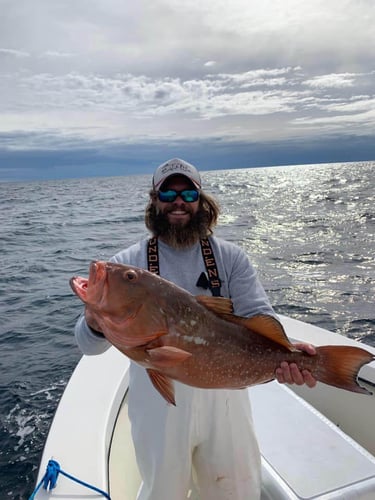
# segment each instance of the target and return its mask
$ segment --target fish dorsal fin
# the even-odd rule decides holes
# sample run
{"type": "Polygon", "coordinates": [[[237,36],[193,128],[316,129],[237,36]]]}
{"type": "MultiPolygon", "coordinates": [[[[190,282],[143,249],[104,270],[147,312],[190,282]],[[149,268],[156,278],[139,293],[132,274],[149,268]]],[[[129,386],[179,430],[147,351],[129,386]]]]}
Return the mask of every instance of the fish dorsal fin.
{"type": "Polygon", "coordinates": [[[229,314],[233,314],[233,304],[230,298],[218,297],[202,295],[199,295],[195,297],[198,303],[205,307],[205,308],[218,315],[229,314]]]}
{"type": "Polygon", "coordinates": [[[221,318],[231,322],[239,324],[250,330],[279,344],[291,351],[297,350],[290,342],[281,323],[274,317],[270,315],[257,315],[250,318],[237,316],[233,314],[233,304],[231,299],[222,297],[216,297],[203,295],[199,295],[195,297],[198,303],[221,318]]]}
{"type": "Polygon", "coordinates": [[[231,315],[225,315],[225,319],[228,321],[239,324],[243,326],[252,332],[267,338],[286,348],[290,351],[295,351],[297,350],[290,341],[287,336],[281,323],[274,317],[270,315],[258,315],[248,318],[231,315]]]}
{"type": "Polygon", "coordinates": [[[169,404],[176,406],[174,394],[174,389],[172,380],[168,377],[157,371],[152,369],[147,369],[147,372],[154,387],[169,404]]]}

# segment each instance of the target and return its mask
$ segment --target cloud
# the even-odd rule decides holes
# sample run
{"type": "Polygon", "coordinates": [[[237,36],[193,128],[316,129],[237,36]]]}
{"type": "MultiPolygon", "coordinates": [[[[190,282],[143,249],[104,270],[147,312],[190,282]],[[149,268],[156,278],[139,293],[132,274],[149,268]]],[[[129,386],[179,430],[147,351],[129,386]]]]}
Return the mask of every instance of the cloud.
{"type": "Polygon", "coordinates": [[[340,102],[334,103],[327,105],[327,110],[333,112],[348,113],[357,114],[360,121],[360,116],[364,111],[368,115],[373,115],[375,111],[375,96],[352,96],[348,101],[344,102],[340,102]]]}
{"type": "MultiPolygon", "coordinates": [[[[46,73],[31,74],[25,73],[19,76],[11,91],[21,112],[9,111],[3,114],[0,130],[48,130],[54,133],[58,130],[65,136],[74,134],[93,139],[100,137],[118,139],[126,135],[128,140],[142,138],[149,134],[156,138],[175,136],[190,138],[196,136],[201,137],[202,132],[211,137],[218,133],[233,138],[233,116],[247,117],[248,129],[234,132],[244,139],[248,130],[250,138],[271,138],[267,133],[268,125],[264,127],[257,117],[270,116],[274,120],[283,116],[285,130],[292,119],[290,132],[293,136],[298,132],[294,126],[298,123],[317,123],[317,119],[295,118],[295,114],[309,113],[313,110],[325,113],[360,113],[365,107],[374,105],[375,95],[360,97],[355,94],[357,81],[361,81],[361,90],[371,91],[371,78],[365,82],[363,74],[327,74],[306,80],[303,68],[298,66],[281,68],[261,68],[240,73],[211,73],[201,78],[189,79],[128,74],[120,74],[109,76],[73,72],[61,75],[46,73]],[[219,123],[223,119],[227,119],[227,127],[219,123]],[[341,84],[350,78],[350,85],[341,84]],[[348,90],[353,89],[354,93],[347,94],[348,90]],[[339,94],[344,89],[346,94],[339,94]]],[[[3,88],[3,96],[9,89],[9,77],[3,88]]],[[[366,75],[373,78],[373,72],[366,75]]],[[[275,139],[279,135],[274,131],[275,139]]]]}
{"type": "Polygon", "coordinates": [[[338,88],[353,87],[357,75],[352,73],[345,73],[343,74],[333,74],[316,76],[311,79],[304,82],[305,85],[315,88],[323,88],[321,89],[330,88],[338,88]]]}
{"type": "MultiPolygon", "coordinates": [[[[357,113],[347,113],[352,110],[341,107],[337,109],[336,106],[335,110],[341,112],[330,116],[308,117],[295,118],[295,124],[301,126],[307,126],[310,128],[319,129],[327,131],[331,130],[337,133],[339,130],[344,131],[350,126],[351,133],[355,133],[358,135],[363,135],[363,127],[365,127],[368,133],[370,132],[375,134],[375,108],[364,111],[356,109],[357,113]]],[[[375,103],[372,100],[372,105],[375,103]]]]}
{"type": "Polygon", "coordinates": [[[76,55],[72,53],[60,52],[53,50],[48,50],[47,52],[41,53],[39,57],[44,58],[70,58],[75,56],[76,55]]]}
{"type": "MultiPolygon", "coordinates": [[[[236,0],[234,6],[225,0],[191,0],[182,2],[178,0],[141,0],[134,2],[127,0],[108,0],[104,6],[102,0],[66,0],[62,3],[44,0],[8,2],[0,23],[1,45],[18,50],[28,50],[33,56],[29,66],[43,68],[37,61],[41,54],[49,51],[76,55],[65,71],[116,72],[143,73],[148,75],[195,76],[207,70],[206,61],[215,61],[220,71],[241,72],[251,67],[271,67],[303,64],[305,68],[331,70],[338,73],[346,66],[352,70],[363,64],[373,64],[372,48],[375,44],[374,22],[375,18],[375,4],[370,0],[313,0],[307,3],[296,0],[285,0],[281,3],[273,0],[236,0]]],[[[62,69],[63,61],[56,62],[55,71],[62,69]]]]}
{"type": "Polygon", "coordinates": [[[3,57],[7,57],[23,58],[28,57],[31,55],[29,53],[25,51],[12,49],[0,48],[0,58],[3,57]]]}
{"type": "Polygon", "coordinates": [[[71,143],[69,147],[63,147],[53,150],[37,149],[29,151],[5,151],[0,148],[0,181],[58,178],[121,175],[145,173],[151,174],[155,167],[170,157],[183,157],[195,164],[202,170],[215,170],[223,168],[238,168],[260,166],[287,165],[307,163],[306,158],[312,163],[363,161],[371,160],[375,154],[375,145],[372,137],[364,137],[348,136],[344,145],[340,136],[329,136],[316,139],[259,142],[243,141],[228,142],[219,138],[214,139],[161,141],[146,141],[135,144],[121,144],[108,141],[99,141],[88,144],[71,143]],[[138,154],[141,148],[142,154],[138,154]]]}

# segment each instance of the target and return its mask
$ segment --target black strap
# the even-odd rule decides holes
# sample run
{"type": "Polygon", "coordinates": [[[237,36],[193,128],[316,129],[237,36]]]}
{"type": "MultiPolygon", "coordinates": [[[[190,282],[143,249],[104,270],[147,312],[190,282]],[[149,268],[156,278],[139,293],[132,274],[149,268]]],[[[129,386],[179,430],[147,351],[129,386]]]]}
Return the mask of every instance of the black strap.
{"type": "MultiPolygon", "coordinates": [[[[206,269],[206,274],[202,273],[198,278],[197,285],[204,288],[209,288],[213,296],[220,296],[221,282],[219,276],[215,258],[209,239],[205,238],[200,240],[202,255],[206,269]]],[[[148,240],[147,252],[148,270],[153,273],[160,275],[158,245],[158,239],[154,237],[148,240]]]]}
{"type": "Polygon", "coordinates": [[[209,287],[213,296],[220,296],[221,281],[220,281],[217,267],[215,258],[209,239],[205,238],[200,240],[202,254],[206,269],[208,279],[209,283],[209,287]]]}
{"type": "Polygon", "coordinates": [[[158,239],[155,237],[150,239],[149,238],[147,252],[148,266],[148,270],[153,273],[160,275],[159,263],[158,244],[158,239]]]}

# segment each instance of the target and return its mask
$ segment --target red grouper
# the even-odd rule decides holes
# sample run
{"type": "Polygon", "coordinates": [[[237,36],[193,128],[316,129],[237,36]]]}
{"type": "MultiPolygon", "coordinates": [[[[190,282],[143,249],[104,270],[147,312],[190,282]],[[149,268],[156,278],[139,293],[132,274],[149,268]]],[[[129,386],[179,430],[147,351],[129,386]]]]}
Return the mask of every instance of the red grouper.
{"type": "Polygon", "coordinates": [[[276,369],[282,361],[293,362],[302,370],[309,369],[317,380],[326,384],[358,393],[369,394],[367,390],[357,383],[358,372],[362,366],[375,359],[373,355],[364,349],[350,346],[322,346],[316,348],[317,354],[312,356],[295,348],[286,335],[281,323],[272,316],[262,315],[247,318],[231,315],[229,299],[193,295],[170,282],[148,271],[132,266],[107,262],[97,261],[90,264],[89,278],[73,277],[70,281],[73,291],[85,304],[97,326],[110,343],[131,359],[146,369],[154,386],[169,403],[175,404],[173,379],[189,385],[201,388],[218,388],[239,389],[273,380],[276,369]]]}

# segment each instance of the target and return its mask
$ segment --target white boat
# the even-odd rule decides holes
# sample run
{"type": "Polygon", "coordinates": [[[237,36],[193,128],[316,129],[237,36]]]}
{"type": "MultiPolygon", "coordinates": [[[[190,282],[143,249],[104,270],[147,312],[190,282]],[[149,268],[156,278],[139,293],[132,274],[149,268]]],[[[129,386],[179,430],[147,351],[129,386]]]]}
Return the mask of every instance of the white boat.
{"type": "MultiPolygon", "coordinates": [[[[247,389],[252,406],[256,430],[261,450],[263,479],[262,500],[305,499],[360,499],[375,500],[375,396],[357,394],[319,384],[314,388],[287,386],[273,382],[247,389]]],[[[39,483],[51,458],[59,463],[62,470],[110,494],[111,500],[134,500],[141,481],[136,463],[127,413],[128,359],[114,348],[99,356],[82,356],[63,394],[52,423],[42,456],[38,479],[39,483]]],[[[297,341],[311,342],[316,345],[333,344],[344,344],[362,346],[375,354],[374,348],[320,328],[281,315],[281,320],[289,337],[297,341]]],[[[55,488],[51,491],[39,490],[35,499],[62,499],[66,500],[99,499],[104,497],[60,474],[55,488]]],[[[371,391],[375,392],[375,361],[361,368],[359,382],[371,391]]],[[[193,486],[187,498],[198,499],[198,495],[193,486]]],[[[170,500],[166,491],[166,500],[170,500]]]]}

